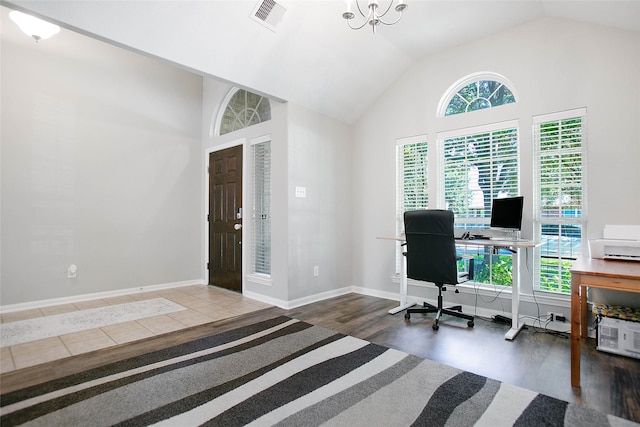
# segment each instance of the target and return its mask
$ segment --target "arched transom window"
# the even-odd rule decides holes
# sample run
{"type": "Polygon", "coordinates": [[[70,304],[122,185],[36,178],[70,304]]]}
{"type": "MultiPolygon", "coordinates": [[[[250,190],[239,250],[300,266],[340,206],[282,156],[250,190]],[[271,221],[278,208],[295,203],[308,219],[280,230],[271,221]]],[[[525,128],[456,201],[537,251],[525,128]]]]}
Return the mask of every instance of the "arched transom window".
{"type": "Polygon", "coordinates": [[[483,73],[465,77],[450,87],[440,104],[438,114],[440,116],[446,116],[495,107],[498,106],[516,102],[516,98],[513,92],[510,88],[510,83],[503,77],[499,75],[491,73],[483,73]]]}
{"type": "Polygon", "coordinates": [[[222,135],[257,124],[271,119],[271,114],[270,103],[268,99],[260,95],[241,89],[234,89],[227,97],[226,107],[219,121],[219,135],[222,135]]]}

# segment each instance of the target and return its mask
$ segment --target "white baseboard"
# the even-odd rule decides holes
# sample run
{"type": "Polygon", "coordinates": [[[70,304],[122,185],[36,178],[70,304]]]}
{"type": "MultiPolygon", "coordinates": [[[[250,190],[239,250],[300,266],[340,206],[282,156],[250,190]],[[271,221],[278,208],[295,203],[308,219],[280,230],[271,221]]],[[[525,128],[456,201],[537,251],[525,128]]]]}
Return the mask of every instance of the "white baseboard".
{"type": "Polygon", "coordinates": [[[355,287],[355,286],[351,288],[353,292],[356,293],[369,296],[377,297],[391,300],[400,301],[400,297],[399,293],[383,291],[372,289],[361,287],[355,287]]]}
{"type": "Polygon", "coordinates": [[[190,286],[195,285],[207,285],[204,281],[200,279],[177,282],[137,287],[117,290],[86,294],[42,300],[0,306],[0,313],[6,313],[30,309],[91,300],[135,294],[166,289],[190,286]]]}
{"type": "Polygon", "coordinates": [[[249,298],[262,302],[276,306],[283,309],[291,309],[343,295],[354,292],[353,287],[346,287],[329,291],[293,300],[287,301],[273,298],[260,294],[244,290],[243,295],[249,298]]]}
{"type": "Polygon", "coordinates": [[[280,308],[286,309],[286,301],[270,297],[257,293],[245,290],[241,293],[246,297],[267,304],[276,306],[280,308]]]}

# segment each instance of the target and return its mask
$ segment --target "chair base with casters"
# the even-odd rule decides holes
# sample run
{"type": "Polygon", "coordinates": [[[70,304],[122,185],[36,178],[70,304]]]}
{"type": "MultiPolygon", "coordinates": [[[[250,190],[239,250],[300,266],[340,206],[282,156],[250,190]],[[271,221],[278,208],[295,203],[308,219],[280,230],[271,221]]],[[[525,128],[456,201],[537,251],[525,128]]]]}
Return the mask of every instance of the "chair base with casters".
{"type": "Polygon", "coordinates": [[[474,327],[474,318],[473,316],[462,313],[462,306],[458,305],[445,308],[443,306],[443,302],[442,291],[446,291],[446,288],[441,285],[437,285],[439,290],[438,301],[438,306],[435,306],[426,302],[423,302],[423,307],[413,308],[408,308],[405,313],[405,318],[408,322],[411,313],[436,313],[435,322],[432,326],[433,330],[438,330],[440,317],[444,314],[468,320],[467,323],[468,327],[474,327]]]}

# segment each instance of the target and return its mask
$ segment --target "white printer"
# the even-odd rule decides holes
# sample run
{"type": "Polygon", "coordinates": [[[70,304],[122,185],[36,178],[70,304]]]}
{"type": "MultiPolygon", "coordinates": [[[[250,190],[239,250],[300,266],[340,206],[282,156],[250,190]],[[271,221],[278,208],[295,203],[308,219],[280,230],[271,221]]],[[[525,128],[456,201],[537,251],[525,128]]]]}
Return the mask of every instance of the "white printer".
{"type": "Polygon", "coordinates": [[[589,241],[589,249],[591,258],[622,260],[640,261],[640,225],[604,225],[603,238],[589,241]]]}

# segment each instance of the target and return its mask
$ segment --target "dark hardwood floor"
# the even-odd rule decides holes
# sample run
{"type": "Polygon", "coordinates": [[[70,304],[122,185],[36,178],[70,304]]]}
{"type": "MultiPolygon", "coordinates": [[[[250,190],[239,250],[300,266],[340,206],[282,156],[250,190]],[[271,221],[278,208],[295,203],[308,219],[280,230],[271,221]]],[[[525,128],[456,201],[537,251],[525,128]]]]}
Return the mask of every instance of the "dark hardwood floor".
{"type": "Polygon", "coordinates": [[[540,329],[524,328],[512,342],[504,338],[508,325],[477,317],[474,328],[468,328],[465,320],[445,316],[441,321],[440,329],[436,332],[432,330],[433,315],[412,314],[410,322],[404,321],[404,312],[390,316],[387,311],[396,306],[398,302],[357,294],[351,294],[287,311],[287,315],[316,325],[322,326],[378,344],[406,352],[564,400],[588,406],[603,412],[640,422],[640,360],[596,351],[594,339],[583,340],[581,349],[582,387],[574,390],[570,383],[570,340],[568,335],[546,333],[540,329]]]}
{"type": "Polygon", "coordinates": [[[568,337],[546,333],[532,328],[523,329],[514,341],[504,340],[507,325],[476,317],[475,328],[467,328],[465,319],[443,318],[439,332],[432,331],[433,315],[412,315],[410,322],[405,322],[403,314],[389,315],[388,310],[396,306],[396,301],[354,294],[350,294],[290,310],[272,308],[139,341],[3,374],[0,378],[0,388],[5,392],[140,354],[200,337],[246,325],[278,315],[285,315],[378,344],[403,351],[571,402],[574,402],[640,423],[640,360],[595,351],[595,340],[582,340],[582,388],[575,389],[570,386],[570,345],[568,337]]]}

